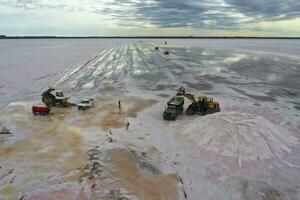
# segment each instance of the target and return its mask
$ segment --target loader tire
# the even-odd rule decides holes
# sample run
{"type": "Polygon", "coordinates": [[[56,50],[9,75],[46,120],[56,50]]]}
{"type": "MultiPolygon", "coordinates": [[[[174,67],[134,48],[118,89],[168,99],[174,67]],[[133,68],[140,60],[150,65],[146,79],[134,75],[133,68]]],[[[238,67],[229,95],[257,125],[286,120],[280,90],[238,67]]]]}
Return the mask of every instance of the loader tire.
{"type": "Polygon", "coordinates": [[[209,109],[205,111],[205,114],[211,114],[215,112],[214,110],[210,109],[209,109]]]}
{"type": "Polygon", "coordinates": [[[189,115],[194,115],[195,113],[192,107],[190,106],[189,106],[186,111],[186,114],[189,115]]]}

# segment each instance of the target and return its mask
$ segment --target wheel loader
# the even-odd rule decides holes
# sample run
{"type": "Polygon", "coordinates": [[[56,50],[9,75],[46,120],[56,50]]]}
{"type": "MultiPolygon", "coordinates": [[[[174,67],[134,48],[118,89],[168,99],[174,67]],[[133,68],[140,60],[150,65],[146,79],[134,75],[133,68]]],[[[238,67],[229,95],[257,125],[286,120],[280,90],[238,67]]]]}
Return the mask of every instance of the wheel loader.
{"type": "Polygon", "coordinates": [[[206,96],[195,96],[191,94],[185,92],[185,88],[181,87],[178,92],[177,95],[181,95],[191,100],[192,102],[188,107],[186,111],[186,114],[189,115],[199,114],[204,115],[213,113],[218,112],[220,111],[220,107],[218,102],[214,101],[213,98],[210,98],[206,96]]]}
{"type": "Polygon", "coordinates": [[[184,98],[185,97],[193,102],[187,107],[186,114],[189,115],[199,114],[204,115],[213,113],[218,112],[220,111],[220,107],[218,102],[214,101],[213,99],[206,96],[195,96],[191,94],[185,92],[185,88],[181,87],[178,91],[175,97],[172,97],[170,101],[167,104],[165,111],[163,112],[163,116],[165,120],[176,120],[177,116],[183,112],[184,98]]]}
{"type": "Polygon", "coordinates": [[[64,97],[64,95],[62,91],[55,91],[55,89],[53,88],[49,88],[49,89],[42,93],[42,101],[45,105],[49,107],[50,106],[64,107],[68,107],[71,106],[71,103],[68,102],[69,97],[64,97]]]}
{"type": "Polygon", "coordinates": [[[199,96],[195,98],[195,101],[191,102],[193,103],[189,105],[186,111],[186,114],[189,115],[199,114],[203,115],[215,113],[220,111],[219,104],[218,102],[213,101],[213,99],[205,96],[199,96]]]}

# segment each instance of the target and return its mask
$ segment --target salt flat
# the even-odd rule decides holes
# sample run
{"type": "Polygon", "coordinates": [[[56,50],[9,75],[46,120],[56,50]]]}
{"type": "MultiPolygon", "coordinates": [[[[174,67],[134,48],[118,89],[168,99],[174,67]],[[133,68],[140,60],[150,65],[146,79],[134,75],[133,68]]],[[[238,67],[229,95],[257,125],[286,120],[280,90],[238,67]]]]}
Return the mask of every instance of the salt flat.
{"type": "MultiPolygon", "coordinates": [[[[55,108],[50,116],[33,117],[30,111],[31,105],[40,102],[39,95],[44,87],[35,90],[26,97],[21,95],[17,101],[6,95],[5,99],[10,103],[1,110],[0,121],[12,131],[13,135],[0,139],[0,197],[7,199],[54,199],[170,199],[299,199],[300,178],[299,173],[300,159],[299,130],[300,126],[299,109],[299,91],[300,63],[297,56],[288,56],[268,51],[259,55],[250,49],[242,51],[240,47],[225,51],[221,48],[188,47],[187,43],[164,45],[159,41],[129,41],[95,54],[79,64],[52,75],[51,79],[42,77],[32,84],[51,85],[63,90],[73,103],[87,96],[96,98],[95,108],[84,112],[78,112],[76,108],[55,108]],[[175,94],[181,85],[194,95],[208,95],[220,102],[222,112],[205,116],[192,116],[182,115],[174,122],[164,121],[162,115],[166,102],[175,94]],[[122,101],[122,110],[118,109],[118,100],[122,101]],[[126,121],[131,123],[128,131],[125,126],[126,121]],[[163,53],[166,48],[170,52],[169,56],[163,53]],[[155,46],[159,46],[160,50],[155,50],[155,46]]],[[[190,102],[185,99],[185,109],[190,102]]]]}

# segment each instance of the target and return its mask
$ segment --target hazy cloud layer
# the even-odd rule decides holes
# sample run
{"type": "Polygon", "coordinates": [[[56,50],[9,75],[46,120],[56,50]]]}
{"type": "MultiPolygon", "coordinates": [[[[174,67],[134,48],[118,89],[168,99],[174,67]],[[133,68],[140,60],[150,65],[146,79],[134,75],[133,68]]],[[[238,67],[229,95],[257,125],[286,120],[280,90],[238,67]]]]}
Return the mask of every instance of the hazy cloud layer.
{"type": "Polygon", "coordinates": [[[99,13],[106,13],[126,24],[134,21],[140,21],[160,27],[168,28],[173,27],[184,27],[189,26],[197,28],[225,28],[227,29],[238,28],[243,19],[237,18],[234,14],[234,9],[227,5],[222,1],[215,0],[201,2],[193,0],[186,1],[176,0],[148,1],[137,1],[123,0],[119,1],[116,0],[109,5],[114,5],[96,11],[99,13]]]}
{"type": "Polygon", "coordinates": [[[275,20],[288,19],[298,17],[300,16],[300,1],[298,0],[225,0],[225,1],[238,11],[248,16],[252,17],[256,20],[275,20]]]}
{"type": "Polygon", "coordinates": [[[154,26],[166,28],[173,27],[183,27],[190,26],[196,28],[221,29],[238,29],[249,23],[261,21],[269,21],[295,18],[300,16],[300,0],[201,0],[188,0],[184,1],[180,0],[88,0],[84,1],[74,0],[54,0],[50,1],[46,0],[0,0],[0,5],[3,7],[20,9],[26,11],[44,9],[51,9],[62,10],[68,12],[89,12],[101,15],[108,20],[115,21],[117,24],[125,26],[154,26]]]}

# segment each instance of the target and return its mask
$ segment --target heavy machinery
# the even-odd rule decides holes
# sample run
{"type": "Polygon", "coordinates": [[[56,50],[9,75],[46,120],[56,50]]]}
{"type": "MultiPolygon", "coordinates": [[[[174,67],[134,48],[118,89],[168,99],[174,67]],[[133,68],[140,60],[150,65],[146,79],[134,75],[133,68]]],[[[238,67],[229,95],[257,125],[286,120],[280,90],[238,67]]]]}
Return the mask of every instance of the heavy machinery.
{"type": "Polygon", "coordinates": [[[72,104],[68,102],[69,97],[64,97],[64,93],[61,91],[55,91],[55,89],[53,88],[49,88],[49,89],[42,93],[42,101],[45,105],[49,107],[50,106],[67,107],[71,106],[72,104]]]}
{"type": "Polygon", "coordinates": [[[77,103],[78,110],[86,110],[93,107],[94,105],[94,101],[95,103],[94,99],[90,98],[88,99],[86,99],[82,100],[78,105],[77,103]]]}
{"type": "Polygon", "coordinates": [[[32,113],[35,115],[49,115],[50,111],[50,108],[47,106],[32,106],[32,113]]]}
{"type": "Polygon", "coordinates": [[[183,113],[184,97],[182,96],[177,96],[173,97],[168,101],[167,106],[164,112],[163,111],[163,116],[165,120],[176,120],[177,116],[183,113]]]}
{"type": "Polygon", "coordinates": [[[220,111],[220,107],[218,102],[214,101],[213,98],[210,98],[206,96],[195,96],[191,94],[185,92],[185,88],[181,87],[178,92],[177,95],[183,96],[191,100],[192,102],[188,107],[186,111],[186,114],[190,115],[199,114],[204,115],[213,113],[218,112],[220,111]]]}

